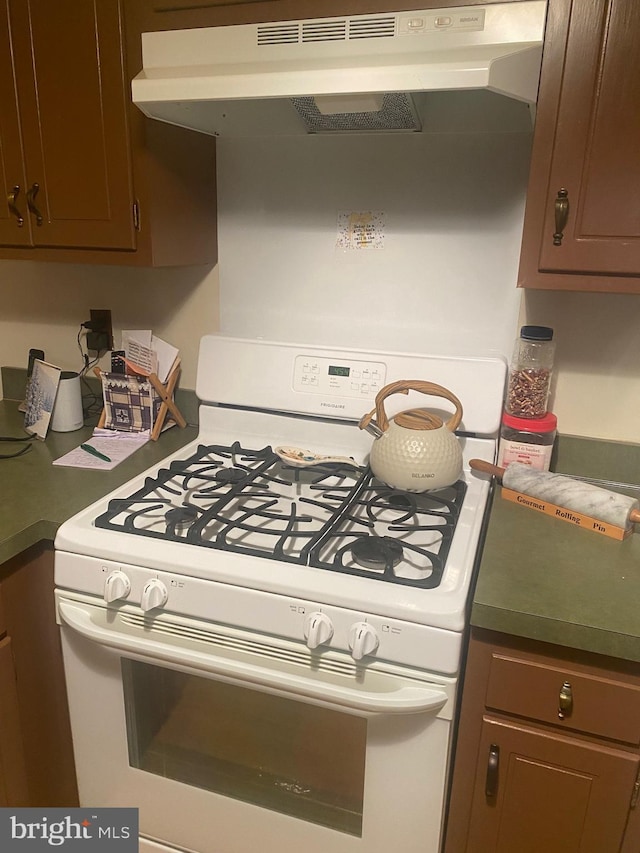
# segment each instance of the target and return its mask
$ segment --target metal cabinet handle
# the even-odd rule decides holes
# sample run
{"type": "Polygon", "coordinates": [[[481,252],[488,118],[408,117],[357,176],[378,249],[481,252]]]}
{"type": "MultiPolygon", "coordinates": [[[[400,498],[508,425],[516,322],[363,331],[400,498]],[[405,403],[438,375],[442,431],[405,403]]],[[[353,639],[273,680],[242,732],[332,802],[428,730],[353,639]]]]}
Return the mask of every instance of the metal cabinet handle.
{"type": "Polygon", "coordinates": [[[38,193],[40,188],[38,183],[33,183],[31,187],[27,192],[27,202],[29,210],[35,217],[37,226],[42,226],[44,220],[42,215],[35,203],[35,199],[38,193]]]}
{"type": "Polygon", "coordinates": [[[500,753],[499,746],[495,744],[491,744],[489,750],[485,788],[485,794],[487,798],[493,798],[497,795],[499,771],[499,755],[500,753]]]}
{"type": "Polygon", "coordinates": [[[562,686],[559,693],[559,699],[558,716],[561,720],[571,715],[573,708],[573,696],[571,682],[565,681],[562,686]]]}
{"type": "Polygon", "coordinates": [[[23,227],[24,223],[24,219],[15,203],[20,191],[20,186],[16,184],[8,194],[7,200],[10,213],[16,217],[18,227],[23,227]]]}
{"type": "Polygon", "coordinates": [[[569,213],[568,189],[562,188],[558,191],[554,205],[555,211],[555,226],[556,230],[553,236],[553,246],[559,246],[562,244],[564,230],[567,224],[569,213]]]}

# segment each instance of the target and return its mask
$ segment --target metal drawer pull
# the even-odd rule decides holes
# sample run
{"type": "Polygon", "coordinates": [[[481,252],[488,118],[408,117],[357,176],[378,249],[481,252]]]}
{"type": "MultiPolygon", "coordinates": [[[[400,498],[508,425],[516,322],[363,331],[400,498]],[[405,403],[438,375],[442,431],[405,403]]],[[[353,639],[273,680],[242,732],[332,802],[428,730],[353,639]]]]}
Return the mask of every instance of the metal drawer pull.
{"type": "Polygon", "coordinates": [[[497,794],[499,771],[499,746],[495,744],[491,744],[489,750],[485,789],[485,794],[487,798],[494,798],[497,794]]]}
{"type": "Polygon", "coordinates": [[[20,186],[16,184],[7,196],[8,205],[10,213],[16,217],[18,227],[23,227],[24,223],[24,219],[15,203],[20,191],[20,186]]]}
{"type": "Polygon", "coordinates": [[[573,708],[573,696],[571,684],[567,681],[565,681],[560,689],[559,698],[558,716],[561,720],[571,715],[573,708]]]}
{"type": "Polygon", "coordinates": [[[35,198],[38,193],[40,188],[38,183],[33,183],[31,187],[27,192],[27,202],[29,210],[36,217],[36,226],[42,226],[43,222],[43,217],[35,203],[35,198]]]}
{"type": "Polygon", "coordinates": [[[564,230],[567,224],[569,212],[568,190],[561,188],[558,192],[554,205],[555,209],[555,225],[556,231],[553,236],[553,245],[558,246],[562,244],[564,230]]]}

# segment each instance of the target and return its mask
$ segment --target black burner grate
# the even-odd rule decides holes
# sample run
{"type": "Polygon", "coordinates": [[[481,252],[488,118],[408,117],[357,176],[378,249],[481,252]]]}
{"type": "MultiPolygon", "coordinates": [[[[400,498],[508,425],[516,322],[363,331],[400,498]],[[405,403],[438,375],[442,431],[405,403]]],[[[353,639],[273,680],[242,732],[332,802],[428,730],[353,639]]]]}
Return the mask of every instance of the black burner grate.
{"type": "Polygon", "coordinates": [[[466,485],[462,480],[442,489],[421,493],[407,492],[391,489],[369,474],[353,499],[325,537],[310,553],[310,565],[325,569],[398,584],[423,588],[435,588],[440,584],[466,490],[466,485]]]}
{"type": "Polygon", "coordinates": [[[188,459],[173,461],[129,497],[111,499],[105,512],[95,519],[96,527],[149,537],[306,565],[404,585],[432,588],[440,583],[466,489],[462,480],[448,488],[419,494],[390,489],[372,476],[370,470],[333,462],[304,469],[285,463],[269,446],[256,450],[245,449],[237,442],[233,446],[200,445],[188,459]]]}
{"type": "Polygon", "coordinates": [[[94,521],[97,527],[131,533],[165,541],[172,541],[294,562],[307,562],[307,553],[316,540],[322,537],[337,512],[353,492],[365,470],[338,463],[327,463],[302,470],[284,462],[268,447],[255,451],[236,444],[229,448],[217,445],[201,446],[188,459],[175,461],[144,482],[143,487],[128,497],[110,500],[106,511],[94,521]]]}

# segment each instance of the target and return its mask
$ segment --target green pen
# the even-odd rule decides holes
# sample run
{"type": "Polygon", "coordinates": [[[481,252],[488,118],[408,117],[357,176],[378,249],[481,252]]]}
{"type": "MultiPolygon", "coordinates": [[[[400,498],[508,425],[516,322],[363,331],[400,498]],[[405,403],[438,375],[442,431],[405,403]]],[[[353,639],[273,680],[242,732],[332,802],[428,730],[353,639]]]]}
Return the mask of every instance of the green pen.
{"type": "Polygon", "coordinates": [[[81,444],[80,446],[83,450],[96,457],[104,461],[109,462],[113,461],[109,457],[97,450],[89,444],[81,444]]]}

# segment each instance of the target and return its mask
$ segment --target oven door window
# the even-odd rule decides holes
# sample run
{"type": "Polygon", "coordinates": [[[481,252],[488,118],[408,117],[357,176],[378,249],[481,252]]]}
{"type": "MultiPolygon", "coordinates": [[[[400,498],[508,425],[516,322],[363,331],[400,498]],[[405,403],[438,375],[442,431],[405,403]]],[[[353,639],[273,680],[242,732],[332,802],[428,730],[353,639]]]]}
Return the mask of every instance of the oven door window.
{"type": "Polygon", "coordinates": [[[362,825],[367,724],[364,718],[140,662],[123,659],[122,663],[130,765],[136,768],[357,836],[362,835],[362,825]]]}

